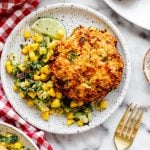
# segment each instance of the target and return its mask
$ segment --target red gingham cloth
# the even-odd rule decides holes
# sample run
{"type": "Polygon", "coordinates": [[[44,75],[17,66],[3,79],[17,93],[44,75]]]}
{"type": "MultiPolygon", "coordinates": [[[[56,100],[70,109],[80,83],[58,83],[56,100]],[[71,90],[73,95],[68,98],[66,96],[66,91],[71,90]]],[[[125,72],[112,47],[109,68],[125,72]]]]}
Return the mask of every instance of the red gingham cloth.
{"type": "MultiPolygon", "coordinates": [[[[0,0],[0,49],[2,49],[4,43],[9,34],[15,26],[22,18],[26,16],[39,4],[40,0],[0,0]]],[[[40,150],[52,150],[52,148],[49,144],[44,138],[44,132],[39,130],[29,124],[24,120],[15,112],[5,96],[1,83],[0,84],[0,121],[6,122],[11,124],[15,126],[25,132],[29,137],[33,139],[34,142],[38,145],[40,150]]]]}
{"type": "Polygon", "coordinates": [[[0,50],[2,50],[3,45],[6,39],[12,30],[20,20],[26,16],[30,13],[31,13],[34,8],[39,4],[40,0],[0,0],[0,50]]]}

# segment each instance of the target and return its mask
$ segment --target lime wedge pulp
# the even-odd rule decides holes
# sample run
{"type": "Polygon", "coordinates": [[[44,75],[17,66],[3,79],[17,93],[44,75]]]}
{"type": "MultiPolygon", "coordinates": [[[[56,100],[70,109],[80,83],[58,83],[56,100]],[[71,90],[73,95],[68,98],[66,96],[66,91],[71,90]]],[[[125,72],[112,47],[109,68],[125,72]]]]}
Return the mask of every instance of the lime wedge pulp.
{"type": "Polygon", "coordinates": [[[66,35],[66,31],[64,26],[61,22],[56,19],[52,18],[41,18],[37,20],[36,20],[31,27],[34,30],[39,32],[43,34],[49,35],[51,38],[58,39],[63,39],[66,35]],[[61,36],[59,33],[59,32],[62,34],[61,36]]]}

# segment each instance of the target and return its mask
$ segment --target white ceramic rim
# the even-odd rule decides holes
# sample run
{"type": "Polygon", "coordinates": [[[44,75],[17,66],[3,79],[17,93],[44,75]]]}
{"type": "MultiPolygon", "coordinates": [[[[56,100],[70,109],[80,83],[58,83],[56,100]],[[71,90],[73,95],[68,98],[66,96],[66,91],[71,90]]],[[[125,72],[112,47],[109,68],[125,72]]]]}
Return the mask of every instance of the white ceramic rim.
{"type": "Polygon", "coordinates": [[[143,25],[133,21],[133,20],[127,17],[121,13],[118,11],[120,10],[118,10],[113,7],[112,6],[109,2],[110,1],[104,0],[105,3],[114,11],[122,17],[129,21],[130,22],[144,29],[150,30],[150,28],[147,27],[143,25]]]}
{"type": "MultiPolygon", "coordinates": [[[[94,128],[98,126],[108,119],[114,112],[119,106],[122,102],[125,96],[126,95],[130,80],[131,70],[131,65],[130,56],[125,42],[123,37],[117,28],[110,20],[100,13],[95,10],[85,6],[77,4],[69,3],[56,3],[58,4],[49,5],[45,7],[39,8],[38,10],[34,11],[23,19],[15,28],[16,29],[18,28],[22,21],[26,20],[26,19],[36,15],[36,12],[40,12],[45,10],[46,9],[52,9],[60,7],[69,7],[73,6],[74,8],[78,8],[82,10],[87,11],[93,14],[98,17],[110,27],[117,37],[120,42],[122,49],[123,49],[126,56],[125,58],[127,63],[126,66],[126,77],[125,81],[124,86],[120,95],[117,102],[105,117],[99,122],[97,124],[91,125],[87,128],[80,128],[76,131],[69,132],[59,131],[60,132],[51,131],[51,129],[47,130],[43,127],[40,127],[41,130],[42,130],[53,133],[60,134],[71,134],[80,133],[94,128]]],[[[7,93],[5,93],[9,101],[15,110],[24,120],[28,121],[24,115],[22,114],[24,113],[18,112],[15,108],[12,101],[11,100],[11,96],[7,93]]],[[[5,81],[2,74],[2,66],[1,68],[1,78],[4,91],[6,91],[6,89],[5,84],[3,84],[5,81]]],[[[1,61],[1,65],[4,65],[3,56],[5,56],[6,53],[5,50],[2,51],[1,61]]],[[[8,43],[7,42],[10,38],[10,36],[9,36],[5,44],[3,49],[4,49],[6,48],[8,43]]],[[[29,123],[33,125],[38,128],[40,128],[39,127],[36,123],[36,125],[32,122],[30,121],[29,123]]],[[[14,30],[13,30],[10,35],[13,33],[14,30]]]]}
{"type": "Polygon", "coordinates": [[[39,149],[33,141],[22,131],[11,125],[7,123],[1,122],[0,120],[0,125],[3,125],[7,127],[8,128],[12,128],[13,129],[20,134],[26,138],[32,145],[35,149],[39,150],[39,149]]]}

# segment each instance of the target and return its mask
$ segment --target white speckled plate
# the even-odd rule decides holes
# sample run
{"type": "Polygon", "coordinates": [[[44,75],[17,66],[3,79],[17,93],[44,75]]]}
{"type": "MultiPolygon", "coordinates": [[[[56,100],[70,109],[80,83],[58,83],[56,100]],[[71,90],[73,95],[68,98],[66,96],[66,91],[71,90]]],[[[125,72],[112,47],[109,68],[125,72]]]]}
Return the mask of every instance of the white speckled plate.
{"type": "Polygon", "coordinates": [[[150,30],[150,20],[149,22],[150,15],[149,11],[150,5],[150,0],[104,0],[109,6],[110,7],[120,15],[129,21],[139,26],[148,30],[150,30]]]}
{"type": "Polygon", "coordinates": [[[0,122],[0,134],[11,133],[17,135],[20,141],[22,141],[25,146],[26,147],[31,149],[29,150],[39,150],[39,149],[31,139],[26,135],[24,134],[26,133],[24,133],[18,129],[14,127],[13,126],[6,123],[0,122]]]}
{"type": "Polygon", "coordinates": [[[7,40],[3,50],[1,62],[1,77],[3,86],[6,94],[10,102],[16,111],[27,121],[33,125],[43,130],[54,133],[65,134],[71,134],[85,131],[95,127],[99,125],[105,121],[117,108],[123,100],[127,91],[130,77],[130,63],[129,54],[125,44],[120,33],[116,27],[105,17],[101,14],[96,11],[86,7],[78,5],[68,4],[55,4],[57,5],[46,6],[32,13],[22,20],[14,29],[7,40]],[[123,78],[121,83],[119,87],[108,94],[106,98],[108,100],[109,106],[105,111],[101,112],[94,112],[92,121],[88,125],[81,127],[75,125],[69,126],[71,127],[66,126],[66,118],[59,116],[51,116],[48,122],[44,121],[41,119],[38,111],[34,109],[28,108],[24,101],[20,99],[18,95],[14,92],[12,88],[13,84],[13,80],[11,76],[6,73],[5,68],[5,63],[8,55],[13,52],[20,57],[21,56],[19,44],[23,40],[22,33],[23,29],[31,25],[35,21],[40,17],[51,17],[56,18],[61,21],[65,26],[69,35],[73,28],[78,26],[83,25],[87,27],[92,26],[102,29],[106,29],[110,31],[118,40],[118,48],[124,60],[125,65],[124,70],[123,78]]]}

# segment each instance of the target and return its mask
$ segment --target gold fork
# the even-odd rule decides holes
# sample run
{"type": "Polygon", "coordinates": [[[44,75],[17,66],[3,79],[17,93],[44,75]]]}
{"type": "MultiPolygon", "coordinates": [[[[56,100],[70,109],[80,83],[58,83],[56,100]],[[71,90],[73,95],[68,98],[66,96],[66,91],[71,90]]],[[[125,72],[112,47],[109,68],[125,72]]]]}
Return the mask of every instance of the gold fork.
{"type": "Polygon", "coordinates": [[[130,146],[131,146],[133,142],[140,125],[145,109],[143,108],[137,108],[137,105],[133,106],[133,104],[131,103],[128,108],[127,110],[120,121],[115,132],[114,139],[117,150],[128,150],[130,146]]]}

